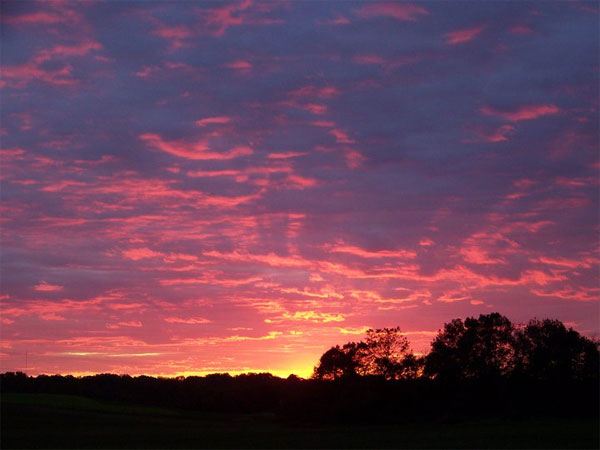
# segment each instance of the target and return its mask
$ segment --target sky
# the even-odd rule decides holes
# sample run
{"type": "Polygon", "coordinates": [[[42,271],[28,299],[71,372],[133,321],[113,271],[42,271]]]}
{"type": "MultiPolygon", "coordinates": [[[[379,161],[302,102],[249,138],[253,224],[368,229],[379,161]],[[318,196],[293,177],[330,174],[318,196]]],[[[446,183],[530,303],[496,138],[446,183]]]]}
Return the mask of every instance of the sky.
{"type": "Polygon", "coordinates": [[[599,336],[599,27],[597,2],[330,2],[245,0],[240,2],[3,2],[1,22],[1,215],[0,370],[54,374],[123,373],[167,376],[268,371],[275,374],[309,376],[320,355],[333,345],[362,339],[367,328],[400,326],[416,352],[426,352],[437,331],[449,320],[498,311],[519,324],[533,318],[556,318],[588,336],[599,336]]]}

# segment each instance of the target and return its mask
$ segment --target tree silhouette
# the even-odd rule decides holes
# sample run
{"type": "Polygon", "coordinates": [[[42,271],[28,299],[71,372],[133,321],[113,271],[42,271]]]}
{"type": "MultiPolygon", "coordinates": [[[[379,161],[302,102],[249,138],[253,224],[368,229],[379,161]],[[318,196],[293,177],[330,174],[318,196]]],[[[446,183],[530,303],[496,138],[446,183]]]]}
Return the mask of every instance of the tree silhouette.
{"type": "Polygon", "coordinates": [[[426,359],[425,368],[425,373],[430,376],[446,379],[484,378],[495,377],[509,374],[514,366],[514,328],[509,319],[497,313],[485,315],[480,315],[478,319],[471,317],[464,321],[457,319],[445,324],[444,328],[433,341],[431,351],[426,359]]]}
{"type": "Polygon", "coordinates": [[[359,374],[364,376],[363,363],[363,355],[366,347],[364,343],[357,343],[351,342],[346,344],[342,347],[338,346],[332,347],[321,356],[318,367],[315,367],[313,377],[319,379],[337,379],[341,377],[351,377],[359,374]]]}
{"type": "Polygon", "coordinates": [[[516,333],[517,368],[519,372],[533,378],[555,380],[594,378],[598,378],[600,358],[598,348],[598,344],[583,336],[571,328],[567,329],[561,321],[547,319],[542,321],[534,319],[516,333]]]}
{"type": "Polygon", "coordinates": [[[365,342],[349,342],[342,347],[338,346],[332,347],[321,356],[319,364],[314,371],[313,377],[319,379],[336,379],[344,377],[371,375],[380,376],[386,379],[415,378],[421,371],[422,361],[412,354],[407,338],[401,334],[400,327],[394,328],[368,329],[365,342]]]}
{"type": "Polygon", "coordinates": [[[405,378],[415,372],[415,367],[418,361],[411,352],[409,342],[407,338],[401,334],[400,326],[394,328],[372,329],[368,330],[365,342],[367,350],[363,364],[368,368],[366,373],[382,376],[387,379],[396,379],[405,378]]]}

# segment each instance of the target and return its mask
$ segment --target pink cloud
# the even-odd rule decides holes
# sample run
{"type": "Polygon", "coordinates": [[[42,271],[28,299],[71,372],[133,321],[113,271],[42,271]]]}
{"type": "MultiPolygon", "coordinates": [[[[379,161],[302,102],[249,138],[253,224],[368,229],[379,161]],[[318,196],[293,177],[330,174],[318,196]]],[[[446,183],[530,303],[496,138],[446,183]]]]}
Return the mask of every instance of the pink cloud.
{"type": "MultiPolygon", "coordinates": [[[[236,170],[231,169],[227,170],[204,171],[206,170],[188,171],[187,175],[191,177],[232,177],[239,183],[249,183],[266,188],[270,187],[281,188],[302,189],[315,186],[318,184],[317,180],[294,174],[291,166],[283,164],[278,164],[271,166],[266,166],[248,167],[244,169],[236,170]],[[268,176],[271,174],[278,174],[283,173],[288,174],[286,178],[272,179],[268,176]]],[[[284,155],[284,158],[274,158],[277,159],[286,159],[294,156],[284,155]]]]}
{"type": "Polygon", "coordinates": [[[118,310],[116,311],[129,310],[138,310],[138,311],[146,306],[145,304],[141,303],[133,302],[135,303],[111,303],[106,305],[109,309],[118,310]]]}
{"type": "Polygon", "coordinates": [[[57,45],[49,49],[42,50],[37,53],[34,59],[37,62],[44,62],[54,58],[63,58],[75,56],[85,56],[90,52],[96,50],[100,50],[103,48],[101,44],[95,41],[87,40],[74,45],[57,45]]]}
{"type": "Polygon", "coordinates": [[[369,329],[374,328],[370,326],[363,326],[361,327],[354,327],[338,328],[338,331],[342,334],[360,335],[364,335],[369,329]]]}
{"type": "Polygon", "coordinates": [[[321,86],[308,85],[291,91],[288,94],[289,99],[279,102],[279,105],[287,107],[302,109],[316,115],[322,115],[328,112],[328,106],[322,102],[325,100],[333,98],[340,95],[340,91],[337,87],[329,85],[321,86]]]}
{"type": "Polygon", "coordinates": [[[600,263],[600,260],[594,258],[586,257],[578,259],[560,258],[551,258],[542,256],[536,259],[531,257],[530,261],[535,262],[541,263],[552,266],[565,267],[570,269],[583,268],[590,268],[600,263]]]}
{"type": "Polygon", "coordinates": [[[312,265],[309,261],[296,256],[280,256],[271,252],[267,254],[252,254],[250,253],[237,251],[226,253],[212,250],[214,251],[207,251],[203,253],[205,256],[222,259],[230,261],[249,262],[256,262],[275,267],[311,267],[312,265]]]}
{"type": "MultiPolygon", "coordinates": [[[[41,190],[45,192],[57,192],[73,186],[79,186],[81,187],[86,186],[86,182],[82,182],[67,180],[63,180],[65,181],[60,181],[56,183],[45,186],[41,190]]],[[[77,223],[85,223],[83,221],[77,223]]]]}
{"type": "Polygon", "coordinates": [[[302,189],[310,187],[313,187],[317,185],[317,180],[297,175],[291,174],[286,178],[286,183],[293,187],[302,189]]]}
{"type": "Polygon", "coordinates": [[[309,85],[300,88],[292,91],[288,94],[292,97],[297,98],[315,97],[327,99],[335,97],[340,94],[340,90],[334,86],[328,85],[320,87],[309,85]]]}
{"type": "Polygon", "coordinates": [[[248,176],[257,174],[260,175],[265,175],[277,173],[292,173],[292,168],[288,165],[275,165],[277,166],[266,167],[262,166],[250,167],[238,170],[231,169],[227,170],[222,170],[208,171],[204,170],[188,171],[186,175],[193,177],[212,177],[229,176],[238,178],[240,181],[244,181],[248,179],[248,176]]]}
{"type": "Polygon", "coordinates": [[[349,245],[344,245],[340,244],[329,247],[329,252],[340,253],[346,253],[365,258],[392,258],[411,259],[416,257],[416,253],[412,250],[406,250],[402,249],[398,250],[385,250],[373,251],[365,250],[361,248],[349,245]]]}
{"type": "MultiPolygon", "coordinates": [[[[401,66],[412,64],[427,58],[432,58],[432,56],[425,53],[418,53],[420,54],[405,55],[407,56],[389,58],[387,59],[375,54],[367,54],[357,55],[352,58],[354,63],[362,65],[372,65],[381,66],[385,71],[389,71],[401,66]]],[[[377,83],[373,80],[367,80],[361,84],[361,87],[376,87],[377,83]]]]}
{"type": "Polygon", "coordinates": [[[202,284],[209,284],[230,287],[237,287],[242,285],[251,284],[262,281],[262,277],[232,278],[227,278],[222,275],[224,274],[218,274],[207,272],[200,277],[188,278],[162,279],[160,280],[160,284],[164,286],[189,285],[202,284]]]}
{"type": "Polygon", "coordinates": [[[488,142],[503,142],[508,140],[507,135],[511,133],[515,130],[514,126],[507,124],[508,125],[503,125],[496,129],[491,135],[485,136],[484,140],[488,142]]]}
{"type": "Polygon", "coordinates": [[[232,159],[252,154],[253,150],[246,146],[241,146],[235,147],[226,152],[219,153],[211,151],[205,142],[197,142],[193,144],[187,144],[176,141],[165,141],[159,135],[151,133],[145,133],[138,137],[151,147],[176,156],[192,160],[203,160],[218,159],[225,160],[232,159]]]}
{"type": "Polygon", "coordinates": [[[318,19],[314,22],[320,25],[345,25],[350,23],[350,21],[347,17],[340,15],[338,15],[333,18],[329,19],[318,19]]]}
{"type": "Polygon", "coordinates": [[[142,327],[142,323],[139,321],[121,321],[123,322],[119,322],[116,324],[108,324],[107,323],[106,328],[111,329],[117,329],[123,327],[129,327],[138,328],[142,327]]]}
{"type": "Polygon", "coordinates": [[[0,150],[0,155],[4,161],[5,162],[9,159],[16,160],[20,160],[24,159],[24,156],[26,152],[23,149],[19,148],[3,148],[1,149],[0,150]]]}
{"type": "Polygon", "coordinates": [[[349,168],[355,169],[361,166],[365,162],[366,158],[359,152],[355,150],[347,150],[344,155],[346,163],[349,168]]]}
{"type": "Polygon", "coordinates": [[[237,60],[225,64],[224,66],[228,68],[233,70],[248,71],[252,69],[252,65],[249,61],[243,60],[237,60]]]}
{"type": "Polygon", "coordinates": [[[386,61],[382,57],[375,55],[360,55],[353,57],[353,61],[358,64],[369,65],[381,65],[385,63],[386,61]]]}
{"type": "Polygon", "coordinates": [[[62,61],[62,60],[73,57],[82,57],[95,50],[101,50],[103,47],[98,42],[87,40],[74,45],[57,45],[53,47],[36,52],[31,60],[21,65],[3,66],[2,69],[3,81],[10,86],[14,87],[21,88],[33,80],[39,80],[49,84],[58,85],[73,85],[78,83],[78,80],[72,76],[73,66],[62,61]],[[46,67],[45,63],[57,60],[64,64],[60,67],[51,69],[46,67]]]}
{"type": "Polygon", "coordinates": [[[237,14],[248,9],[252,4],[252,0],[245,0],[238,3],[234,3],[220,7],[208,10],[203,10],[200,12],[204,18],[207,25],[211,26],[214,30],[212,34],[216,36],[221,36],[224,34],[228,27],[240,25],[244,23],[244,18],[237,14]]]}
{"type": "Polygon", "coordinates": [[[593,185],[595,180],[591,178],[578,178],[556,177],[555,181],[557,185],[571,188],[575,188],[588,186],[593,185]]]}
{"type": "Polygon", "coordinates": [[[20,88],[29,82],[35,80],[39,80],[52,85],[73,85],[79,81],[72,77],[72,66],[66,66],[59,69],[43,69],[32,63],[15,66],[4,66],[2,69],[5,84],[14,87],[20,88]]]}
{"type": "MultiPolygon", "coordinates": [[[[56,1],[39,3],[39,6],[43,6],[47,10],[40,10],[33,12],[12,16],[2,15],[1,22],[16,25],[36,25],[40,26],[47,25],[66,25],[70,26],[72,31],[85,31],[87,26],[84,16],[75,8],[70,8],[74,5],[70,2],[56,1]]],[[[56,26],[50,29],[53,33],[57,31],[56,26]]]]}
{"type": "Polygon", "coordinates": [[[470,300],[472,298],[462,290],[452,290],[454,291],[444,292],[442,296],[438,297],[437,301],[445,303],[454,303],[454,302],[470,300]]]}
{"type": "Polygon", "coordinates": [[[589,169],[600,170],[600,160],[596,161],[595,161],[589,164],[588,167],[591,168],[589,169]]]}
{"type": "Polygon", "coordinates": [[[310,123],[312,124],[311,125],[319,127],[323,127],[330,128],[335,126],[335,123],[330,121],[314,121],[310,123]]]}
{"type": "Polygon", "coordinates": [[[164,255],[159,252],[154,251],[148,248],[144,247],[145,248],[138,248],[126,250],[122,251],[122,254],[125,258],[130,259],[135,261],[143,259],[161,257],[164,255]]]}
{"type": "Polygon", "coordinates": [[[590,203],[590,199],[583,197],[556,197],[552,198],[549,198],[542,200],[535,206],[535,210],[540,211],[550,211],[574,209],[587,207],[590,203]]]}
{"type": "Polygon", "coordinates": [[[486,142],[493,143],[504,142],[508,141],[508,136],[514,132],[516,128],[510,124],[506,124],[491,130],[486,127],[475,127],[469,131],[477,137],[472,139],[471,137],[463,139],[462,142],[468,143],[477,142],[486,142]]]}
{"type": "Polygon", "coordinates": [[[59,285],[55,285],[48,283],[45,281],[41,281],[38,285],[34,286],[35,291],[46,292],[52,292],[59,291],[63,289],[63,286],[59,285]]]}
{"type": "Polygon", "coordinates": [[[195,68],[194,67],[188,64],[181,62],[176,62],[168,61],[164,63],[164,65],[167,69],[174,70],[179,70],[177,69],[184,70],[192,70],[195,68]]]}
{"type": "Polygon", "coordinates": [[[306,155],[308,153],[300,152],[282,152],[280,153],[270,153],[268,156],[269,159],[286,159],[293,158],[306,155]]]}
{"type": "Polygon", "coordinates": [[[303,105],[301,108],[306,110],[316,115],[321,115],[326,113],[327,111],[327,106],[325,105],[311,103],[309,104],[303,105]]]}
{"type": "Polygon", "coordinates": [[[486,26],[480,25],[474,27],[458,30],[452,31],[445,34],[446,39],[446,43],[450,45],[454,45],[471,41],[485,29],[486,26]]]}
{"type": "Polygon", "coordinates": [[[346,133],[344,131],[337,129],[333,129],[328,132],[333,135],[336,139],[336,142],[342,144],[352,144],[356,142],[348,137],[346,133]]]}
{"type": "Polygon", "coordinates": [[[169,317],[164,319],[164,321],[168,323],[185,324],[204,324],[211,323],[211,321],[207,319],[199,317],[193,318],[183,318],[173,317],[169,317]]]}
{"type": "Polygon", "coordinates": [[[202,119],[196,121],[196,125],[200,127],[203,127],[207,125],[216,124],[225,124],[230,122],[231,118],[224,116],[217,116],[215,117],[210,117],[202,119]]]}
{"type": "Polygon", "coordinates": [[[507,194],[504,198],[508,200],[514,200],[527,196],[528,194],[524,192],[514,192],[516,193],[507,194]]]}
{"type": "Polygon", "coordinates": [[[265,322],[269,323],[276,322],[291,320],[292,321],[305,321],[325,323],[334,322],[341,322],[345,320],[344,314],[335,314],[313,311],[297,311],[293,314],[286,312],[281,315],[270,319],[266,319],[265,322]]]}
{"type": "Polygon", "coordinates": [[[51,313],[43,313],[39,315],[39,318],[43,320],[50,321],[62,321],[66,320],[66,318],[60,315],[53,313],[49,312],[51,313]]]}
{"type": "Polygon", "coordinates": [[[533,31],[529,26],[525,25],[515,25],[510,28],[510,33],[517,34],[531,34],[534,32],[533,31]]]}
{"type": "Polygon", "coordinates": [[[536,181],[532,179],[528,178],[523,178],[517,180],[513,182],[513,185],[517,188],[522,189],[526,189],[536,184],[536,181]]]}
{"type": "Polygon", "coordinates": [[[428,238],[423,238],[419,241],[419,245],[424,247],[428,247],[434,245],[435,243],[432,239],[428,238]]]}
{"type": "Polygon", "coordinates": [[[58,14],[41,11],[28,14],[24,14],[16,16],[4,16],[2,20],[3,22],[11,24],[25,24],[29,25],[34,24],[34,25],[43,24],[53,24],[61,22],[63,20],[58,14]]]}
{"type": "Polygon", "coordinates": [[[426,15],[430,12],[425,8],[408,3],[400,2],[381,2],[379,3],[372,3],[365,5],[360,8],[355,10],[355,14],[359,17],[364,18],[383,16],[392,18],[403,21],[416,21],[419,15],[426,15]]]}
{"type": "Polygon", "coordinates": [[[474,264],[506,264],[506,261],[502,258],[494,258],[489,256],[487,250],[477,246],[471,246],[460,249],[460,253],[466,262],[474,264]]]}
{"type": "Polygon", "coordinates": [[[556,106],[552,104],[543,104],[539,105],[525,105],[517,108],[511,111],[505,111],[486,106],[480,109],[480,112],[486,115],[497,116],[513,122],[535,119],[547,115],[553,115],[559,113],[560,109],[556,106]]]}
{"type": "Polygon", "coordinates": [[[559,288],[535,289],[531,289],[530,292],[535,295],[542,297],[552,297],[564,300],[571,300],[584,302],[593,301],[600,301],[600,289],[596,288],[587,288],[585,287],[575,288],[568,286],[559,288]]]}
{"type": "Polygon", "coordinates": [[[143,66],[142,70],[137,71],[133,74],[141,78],[146,78],[158,72],[162,69],[158,66],[143,66]]]}
{"type": "Polygon", "coordinates": [[[208,33],[216,37],[222,37],[229,27],[247,25],[270,25],[283,23],[284,19],[268,17],[264,16],[276,8],[285,7],[286,2],[267,2],[255,3],[250,0],[245,0],[238,2],[234,2],[213,8],[208,9],[198,8],[196,11],[208,33]]]}
{"type": "Polygon", "coordinates": [[[523,284],[536,284],[544,286],[557,281],[564,281],[568,279],[566,276],[561,274],[560,271],[555,271],[551,270],[550,273],[544,272],[540,270],[525,270],[521,275],[519,282],[523,284]]]}
{"type": "MultiPolygon", "coordinates": [[[[134,73],[134,75],[143,78],[147,78],[151,76],[155,76],[167,74],[171,71],[179,70],[180,71],[184,71],[188,73],[192,73],[196,71],[194,67],[189,65],[185,63],[168,61],[161,65],[157,65],[143,66],[142,69],[134,73]]],[[[161,100],[158,104],[164,104],[165,100],[161,100]]]]}
{"type": "Polygon", "coordinates": [[[192,171],[188,171],[187,175],[191,177],[200,177],[198,178],[207,177],[225,177],[225,176],[238,178],[243,177],[247,181],[247,171],[236,170],[230,169],[232,170],[224,170],[206,171],[200,170],[192,171]]]}
{"type": "Polygon", "coordinates": [[[179,48],[184,46],[184,40],[193,36],[192,32],[185,26],[167,26],[161,24],[154,29],[152,33],[170,42],[171,45],[175,48],[179,48]]]}

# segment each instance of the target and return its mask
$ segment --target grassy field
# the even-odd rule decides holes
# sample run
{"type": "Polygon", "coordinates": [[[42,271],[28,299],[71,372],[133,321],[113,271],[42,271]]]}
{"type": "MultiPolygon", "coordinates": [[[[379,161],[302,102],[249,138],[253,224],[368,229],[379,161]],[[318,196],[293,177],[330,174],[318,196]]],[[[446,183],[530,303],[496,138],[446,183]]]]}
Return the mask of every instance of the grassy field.
{"type": "Polygon", "coordinates": [[[570,421],[562,420],[510,422],[504,421],[486,421],[455,423],[406,424],[374,426],[293,426],[280,424],[273,415],[226,415],[199,413],[106,402],[75,396],[36,394],[3,394],[1,398],[1,448],[242,448],[599,448],[599,429],[597,421],[570,421]]]}

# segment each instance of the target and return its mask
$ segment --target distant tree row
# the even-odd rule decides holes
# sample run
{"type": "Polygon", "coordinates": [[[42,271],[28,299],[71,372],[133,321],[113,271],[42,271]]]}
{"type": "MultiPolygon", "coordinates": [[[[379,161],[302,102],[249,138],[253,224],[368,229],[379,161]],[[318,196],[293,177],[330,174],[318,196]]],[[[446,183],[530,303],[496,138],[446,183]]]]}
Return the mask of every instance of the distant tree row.
{"type": "Polygon", "coordinates": [[[425,355],[415,355],[400,328],[386,328],[368,331],[364,340],[333,347],[324,353],[311,379],[300,379],[292,374],[285,380],[267,373],[231,376],[227,374],[170,378],[105,374],[81,377],[53,375],[28,376],[23,373],[0,373],[0,393],[13,393],[78,395],[104,400],[219,413],[270,413],[285,421],[320,423],[396,423],[400,421],[436,421],[489,418],[558,417],[597,419],[600,410],[599,353],[598,344],[555,320],[533,320],[525,325],[514,325],[505,317],[495,313],[464,320],[457,319],[447,323],[432,342],[431,351],[425,355]]]}
{"type": "Polygon", "coordinates": [[[378,376],[389,380],[410,379],[425,377],[448,381],[504,377],[522,377],[541,380],[569,380],[598,378],[600,361],[599,343],[586,338],[557,320],[531,320],[525,325],[515,325],[507,318],[498,313],[491,313],[478,318],[456,319],[444,325],[432,343],[430,352],[422,357],[414,355],[407,339],[401,332],[400,327],[368,330],[364,341],[335,346],[325,352],[314,370],[313,378],[327,380],[365,376],[378,376]]]}

